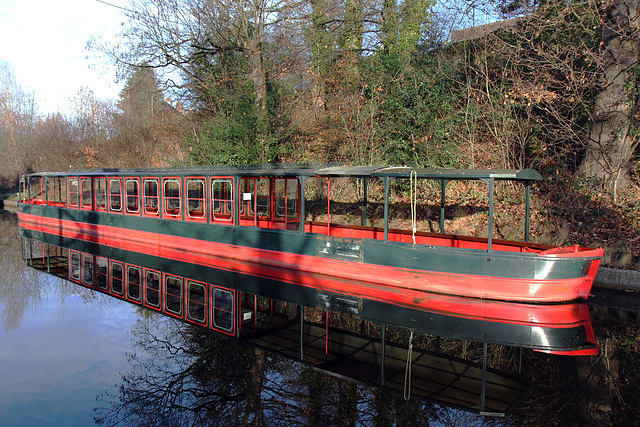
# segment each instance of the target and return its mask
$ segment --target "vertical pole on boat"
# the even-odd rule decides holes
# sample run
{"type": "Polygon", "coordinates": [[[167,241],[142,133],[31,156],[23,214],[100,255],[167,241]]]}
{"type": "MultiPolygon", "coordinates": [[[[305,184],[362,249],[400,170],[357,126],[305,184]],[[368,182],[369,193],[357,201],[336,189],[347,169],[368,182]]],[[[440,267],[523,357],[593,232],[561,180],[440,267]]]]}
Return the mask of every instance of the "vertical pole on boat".
{"type": "Polygon", "coordinates": [[[445,205],[446,195],[445,193],[446,183],[445,179],[440,181],[441,185],[441,199],[440,220],[440,233],[444,234],[445,214],[445,205]]]}
{"type": "Polygon", "coordinates": [[[492,238],[493,232],[494,196],[494,178],[492,177],[488,179],[489,195],[489,224],[488,229],[489,227],[488,236],[488,251],[492,251],[492,238]]]}
{"type": "Polygon", "coordinates": [[[384,180],[385,191],[384,196],[384,242],[388,241],[389,217],[389,199],[390,177],[385,175],[384,180]]]}
{"type": "Polygon", "coordinates": [[[236,319],[237,325],[236,334],[236,338],[240,338],[241,337],[242,315],[242,311],[241,309],[242,305],[241,301],[242,295],[240,291],[234,291],[235,301],[236,319]]]}
{"type": "Polygon", "coordinates": [[[487,356],[487,344],[485,341],[483,344],[483,357],[482,372],[481,389],[480,402],[479,409],[481,413],[484,412],[485,406],[486,381],[487,356]]]}
{"type": "Polygon", "coordinates": [[[304,360],[304,356],[303,345],[304,341],[303,337],[304,329],[304,306],[299,306],[300,308],[300,325],[299,346],[299,358],[302,362],[304,360]]]}
{"type": "Polygon", "coordinates": [[[518,371],[519,375],[521,373],[522,365],[523,349],[522,347],[518,347],[518,371]]]}
{"type": "Polygon", "coordinates": [[[329,340],[328,336],[329,330],[329,313],[327,310],[326,315],[326,320],[325,343],[325,355],[329,354],[328,353],[328,344],[329,340]]]}
{"type": "Polygon", "coordinates": [[[300,178],[300,204],[301,202],[300,213],[301,216],[300,221],[300,230],[303,234],[305,231],[305,225],[306,209],[305,188],[306,176],[302,175],[300,178]]]}
{"type": "Polygon", "coordinates": [[[254,294],[254,332],[257,332],[257,327],[258,309],[258,305],[257,294],[254,294]]]}
{"type": "Polygon", "coordinates": [[[381,346],[380,359],[381,357],[380,364],[380,373],[379,382],[381,386],[384,386],[385,380],[384,370],[385,366],[385,343],[386,325],[382,323],[381,328],[381,346]]]}
{"type": "Polygon", "coordinates": [[[331,221],[330,206],[330,178],[328,175],[327,180],[327,235],[330,236],[330,225],[331,221]]]}
{"type": "Polygon", "coordinates": [[[47,272],[50,273],[51,273],[50,268],[50,245],[48,244],[45,245],[46,249],[46,254],[47,268],[47,272]]]}
{"type": "Polygon", "coordinates": [[[530,214],[530,185],[531,187],[530,181],[526,181],[526,189],[525,220],[525,230],[524,241],[529,243],[530,214]]]}
{"type": "Polygon", "coordinates": [[[366,226],[367,216],[368,194],[368,178],[364,177],[366,178],[363,178],[363,205],[362,222],[361,226],[366,226]]]}
{"type": "Polygon", "coordinates": [[[243,197],[240,193],[240,177],[235,175],[233,182],[233,193],[235,196],[235,200],[233,201],[234,205],[233,210],[235,211],[232,213],[234,216],[234,225],[239,227],[240,211],[240,204],[244,202],[242,202],[243,197]]]}

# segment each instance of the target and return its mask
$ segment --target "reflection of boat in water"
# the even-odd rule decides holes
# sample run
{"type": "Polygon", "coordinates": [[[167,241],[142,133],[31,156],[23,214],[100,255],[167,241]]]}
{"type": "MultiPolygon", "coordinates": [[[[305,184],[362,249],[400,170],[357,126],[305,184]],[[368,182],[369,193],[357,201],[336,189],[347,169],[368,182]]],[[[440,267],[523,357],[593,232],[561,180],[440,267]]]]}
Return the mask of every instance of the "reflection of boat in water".
{"type": "Polygon", "coordinates": [[[597,352],[588,309],[585,303],[555,304],[521,304],[433,294],[419,304],[394,304],[353,296],[349,296],[241,273],[194,266],[186,262],[173,262],[149,255],[21,229],[23,237],[31,238],[38,233],[40,242],[25,239],[24,253],[33,267],[70,280],[89,288],[208,329],[232,336],[261,347],[311,364],[315,369],[362,383],[381,386],[403,393],[408,382],[405,376],[408,358],[411,363],[410,394],[450,406],[483,413],[506,413],[512,411],[523,398],[527,387],[516,379],[500,372],[453,357],[426,351],[412,350],[385,339],[385,326],[404,328],[439,336],[521,347],[562,354],[591,354],[597,352]],[[305,307],[314,307],[382,324],[382,336],[373,338],[334,328],[317,320],[305,319],[305,307]]]}
{"type": "Polygon", "coordinates": [[[187,262],[194,266],[235,272],[316,290],[404,305],[420,305],[434,294],[519,302],[564,302],[588,297],[603,250],[577,247],[563,248],[528,243],[529,183],[542,178],[534,170],[449,170],[370,166],[360,167],[232,169],[228,168],[141,170],[84,170],[65,173],[42,173],[23,176],[18,216],[21,228],[160,257],[172,262],[187,262]],[[483,180],[489,188],[488,238],[480,238],[443,234],[446,183],[453,180],[483,180]],[[505,180],[524,184],[526,188],[525,243],[493,239],[494,183],[505,180]],[[364,191],[361,226],[331,223],[331,183],[343,178],[360,183],[364,191]],[[441,188],[440,234],[416,230],[418,205],[418,184],[424,181],[435,182],[441,188]],[[412,213],[410,230],[390,229],[391,181],[412,187],[409,208],[412,213]],[[326,222],[307,221],[308,193],[312,190],[305,184],[312,179],[319,181],[326,180],[326,222]],[[381,181],[384,191],[384,216],[381,227],[367,226],[367,183],[371,180],[381,181]]]}

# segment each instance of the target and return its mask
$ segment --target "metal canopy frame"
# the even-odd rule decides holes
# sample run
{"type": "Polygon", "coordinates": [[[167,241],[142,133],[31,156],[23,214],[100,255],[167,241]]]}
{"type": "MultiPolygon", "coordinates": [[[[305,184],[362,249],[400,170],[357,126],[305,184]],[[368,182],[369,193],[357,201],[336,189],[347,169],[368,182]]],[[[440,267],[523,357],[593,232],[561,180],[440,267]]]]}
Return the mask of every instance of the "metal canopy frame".
{"type": "MultiPolygon", "coordinates": [[[[384,166],[380,165],[366,166],[306,165],[287,165],[271,164],[259,166],[214,166],[159,169],[155,168],[115,169],[94,169],[76,170],[60,173],[47,172],[30,174],[25,177],[40,176],[45,178],[58,175],[81,175],[90,176],[99,175],[142,174],[150,173],[178,175],[191,174],[195,171],[203,173],[223,173],[227,175],[250,177],[270,176],[275,177],[297,177],[301,180],[300,192],[301,214],[299,231],[303,233],[306,211],[305,184],[308,177],[326,177],[328,196],[328,227],[330,227],[330,184],[331,178],[349,177],[363,180],[364,192],[364,204],[362,218],[362,225],[367,225],[368,181],[372,178],[381,178],[384,183],[384,241],[388,241],[389,223],[389,206],[390,184],[392,179],[425,179],[440,181],[441,191],[440,222],[440,232],[444,234],[446,186],[449,181],[460,180],[481,180],[487,184],[489,195],[489,218],[488,251],[492,250],[494,215],[494,189],[496,180],[520,182],[525,185],[526,193],[524,242],[529,242],[530,228],[530,182],[542,180],[542,176],[534,169],[454,169],[416,168],[404,166],[384,166]]],[[[239,186],[237,178],[234,186],[235,194],[239,194],[239,186]]],[[[237,214],[234,223],[238,227],[240,218],[237,214]]],[[[236,209],[239,209],[239,198],[236,196],[236,209]]]]}

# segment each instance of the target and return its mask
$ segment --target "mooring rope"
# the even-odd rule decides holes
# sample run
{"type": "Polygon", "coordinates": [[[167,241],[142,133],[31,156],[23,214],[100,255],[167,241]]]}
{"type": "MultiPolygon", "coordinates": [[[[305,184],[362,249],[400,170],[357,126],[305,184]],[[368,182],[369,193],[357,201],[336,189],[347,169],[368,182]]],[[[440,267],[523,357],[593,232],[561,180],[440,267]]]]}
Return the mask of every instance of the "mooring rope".
{"type": "Polygon", "coordinates": [[[407,355],[407,360],[405,370],[404,393],[404,399],[409,401],[411,393],[411,378],[412,356],[412,347],[413,331],[411,331],[407,355]]]}
{"type": "Polygon", "coordinates": [[[416,211],[417,205],[417,172],[412,169],[410,177],[411,207],[412,236],[413,244],[414,246],[416,243],[415,235],[417,227],[417,215],[416,211]]]}

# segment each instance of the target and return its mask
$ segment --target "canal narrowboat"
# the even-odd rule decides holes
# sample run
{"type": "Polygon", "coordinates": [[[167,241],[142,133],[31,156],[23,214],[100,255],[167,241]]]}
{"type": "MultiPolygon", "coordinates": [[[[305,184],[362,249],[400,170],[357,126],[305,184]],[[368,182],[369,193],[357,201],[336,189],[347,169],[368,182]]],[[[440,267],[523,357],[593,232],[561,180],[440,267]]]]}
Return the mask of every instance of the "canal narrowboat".
{"type": "Polygon", "coordinates": [[[588,297],[603,253],[603,249],[546,246],[529,242],[529,200],[531,183],[542,178],[535,170],[457,170],[375,166],[346,167],[332,166],[321,167],[268,165],[261,167],[219,167],[176,169],[106,169],[74,170],[62,173],[34,173],[22,177],[18,219],[22,229],[155,256],[172,261],[264,278],[308,288],[388,302],[419,305],[428,293],[502,301],[536,303],[566,302],[588,297]],[[447,182],[477,179],[486,183],[488,192],[488,236],[482,238],[444,233],[447,182]],[[525,192],[524,242],[494,239],[494,194],[496,181],[509,181],[524,186],[525,192]],[[360,201],[362,221],[359,225],[332,222],[332,186],[339,178],[358,182],[364,195],[360,201]],[[418,182],[432,181],[440,190],[440,233],[417,230],[416,213],[426,201],[418,199],[418,182]],[[392,228],[390,218],[391,183],[411,187],[409,229],[392,228]],[[384,199],[382,226],[367,225],[368,185],[372,179],[381,184],[384,199]],[[312,205],[307,184],[312,179],[324,182],[325,221],[310,221],[306,214],[312,205]]]}

